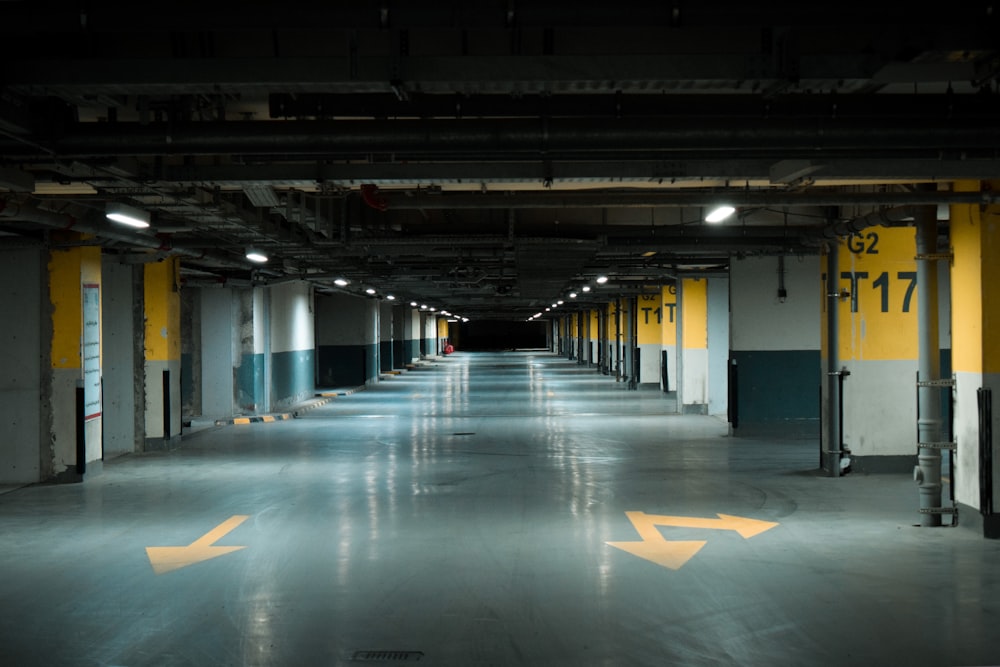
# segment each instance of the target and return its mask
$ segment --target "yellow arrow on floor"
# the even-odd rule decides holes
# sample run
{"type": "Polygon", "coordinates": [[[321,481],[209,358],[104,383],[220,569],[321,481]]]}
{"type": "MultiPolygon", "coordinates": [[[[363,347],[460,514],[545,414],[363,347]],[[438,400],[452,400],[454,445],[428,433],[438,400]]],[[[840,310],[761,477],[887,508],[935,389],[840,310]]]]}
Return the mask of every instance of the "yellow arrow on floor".
{"type": "Polygon", "coordinates": [[[670,569],[679,569],[705,545],[708,541],[669,541],[664,538],[656,526],[665,526],[719,530],[732,530],[741,535],[744,539],[748,539],[779,525],[778,523],[717,513],[717,518],[671,516],[667,515],[654,515],[639,511],[629,511],[626,515],[642,538],[642,541],[607,541],[608,545],[622,550],[670,569]]]}
{"type": "Polygon", "coordinates": [[[243,549],[246,546],[214,546],[214,543],[230,532],[247,519],[249,515],[234,515],[210,531],[187,546],[147,547],[146,552],[154,571],[158,575],[243,549]]]}

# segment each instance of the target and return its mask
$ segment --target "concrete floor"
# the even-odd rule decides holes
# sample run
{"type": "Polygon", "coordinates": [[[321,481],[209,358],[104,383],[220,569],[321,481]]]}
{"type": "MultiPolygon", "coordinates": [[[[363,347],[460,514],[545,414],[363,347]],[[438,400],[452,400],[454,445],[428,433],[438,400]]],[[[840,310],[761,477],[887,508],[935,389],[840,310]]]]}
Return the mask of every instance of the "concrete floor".
{"type": "Polygon", "coordinates": [[[180,449],[107,461],[103,474],[79,485],[35,485],[0,494],[0,666],[349,665],[375,664],[588,666],[593,665],[983,665],[1000,663],[1000,544],[961,528],[917,528],[917,487],[907,475],[819,477],[815,441],[730,438],[726,424],[715,417],[670,415],[673,404],[657,391],[632,392],[573,362],[544,353],[459,354],[302,413],[296,420],[205,428],[186,437],[180,449]]]}

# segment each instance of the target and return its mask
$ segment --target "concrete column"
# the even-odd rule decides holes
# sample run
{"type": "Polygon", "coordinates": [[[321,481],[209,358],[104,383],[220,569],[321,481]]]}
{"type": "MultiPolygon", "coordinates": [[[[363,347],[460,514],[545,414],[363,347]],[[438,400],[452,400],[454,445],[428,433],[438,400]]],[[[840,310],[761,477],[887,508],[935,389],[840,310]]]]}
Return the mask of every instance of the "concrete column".
{"type": "Polygon", "coordinates": [[[367,385],[377,382],[379,373],[377,364],[378,328],[377,311],[379,307],[376,300],[339,294],[328,296],[316,296],[315,340],[318,358],[317,367],[317,384],[324,388],[349,388],[367,385]]]}
{"type": "Polygon", "coordinates": [[[681,334],[682,338],[681,353],[682,358],[680,380],[682,386],[680,411],[685,413],[708,414],[708,348],[707,313],[707,280],[702,278],[694,278],[681,280],[681,334]]]}
{"type": "MultiPolygon", "coordinates": [[[[869,472],[890,471],[911,472],[916,448],[917,294],[914,227],[872,228],[838,241],[839,274],[832,285],[834,292],[844,292],[850,296],[838,300],[837,308],[840,369],[823,368],[824,373],[846,368],[842,406],[844,417],[842,437],[844,447],[851,452],[852,469],[869,472]]],[[[832,385],[824,388],[825,398],[835,390],[832,385]]],[[[829,414],[828,419],[837,419],[837,414],[829,414]]]]}
{"type": "Polygon", "coordinates": [[[404,369],[411,360],[411,355],[409,351],[409,338],[407,333],[411,310],[407,305],[397,305],[392,308],[392,370],[404,369]]]}
{"type": "Polygon", "coordinates": [[[144,369],[145,381],[145,447],[154,449],[165,447],[170,440],[180,437],[182,419],[180,383],[180,309],[179,286],[179,258],[172,257],[159,262],[144,265],[145,361],[144,369]]]}
{"type": "Polygon", "coordinates": [[[141,450],[143,443],[144,413],[144,386],[142,369],[144,358],[144,327],[138,316],[142,311],[135,308],[136,299],[141,300],[142,288],[141,266],[110,261],[105,257],[102,263],[102,346],[104,459],[141,450]]]}
{"type": "Polygon", "coordinates": [[[267,287],[235,289],[233,293],[235,301],[233,319],[238,350],[233,360],[236,365],[234,374],[236,410],[249,415],[269,411],[269,395],[267,389],[270,384],[269,360],[267,356],[269,327],[267,312],[267,287]]]}
{"type": "MultiPolygon", "coordinates": [[[[955,499],[960,511],[959,525],[972,528],[988,537],[1000,537],[1000,515],[996,512],[1000,475],[1000,454],[997,443],[1000,436],[1000,295],[1000,231],[1000,205],[951,205],[950,230],[954,258],[951,279],[952,357],[956,386],[954,429],[957,442],[956,465],[952,472],[955,488],[955,499]],[[987,420],[979,407],[979,390],[987,391],[992,399],[992,412],[987,420]]],[[[1000,180],[987,183],[965,182],[955,184],[955,191],[972,192],[987,189],[995,192],[1000,186],[1000,180]]]]}
{"type": "Polygon", "coordinates": [[[393,370],[394,366],[394,316],[395,310],[391,301],[384,301],[379,303],[379,365],[380,371],[385,372],[393,370]]]}
{"type": "Polygon", "coordinates": [[[645,385],[660,384],[661,353],[663,346],[663,325],[664,313],[662,293],[659,289],[656,294],[643,294],[638,297],[636,320],[637,326],[637,338],[640,355],[640,365],[638,383],[645,385]]]}
{"type": "Polygon", "coordinates": [[[668,392],[677,392],[677,349],[678,335],[676,318],[677,294],[677,284],[668,284],[661,289],[662,328],[661,332],[662,340],[662,350],[666,356],[665,361],[661,353],[659,370],[661,389],[668,392]],[[666,386],[663,381],[663,363],[666,363],[666,386]]]}
{"type": "MultiPolygon", "coordinates": [[[[49,273],[46,269],[47,253],[42,245],[13,247],[0,246],[0,311],[17,316],[4,318],[0,323],[0,419],[4,432],[0,442],[0,484],[29,484],[51,479],[56,474],[52,437],[52,411],[57,407],[52,400],[52,379],[55,369],[51,358],[53,330],[49,304],[49,273]]],[[[60,464],[59,473],[73,465],[75,460],[60,464]]],[[[67,408],[59,406],[60,413],[67,408]]]]}
{"type": "Polygon", "coordinates": [[[708,391],[708,413],[714,415],[725,416],[728,411],[728,364],[730,352],[730,328],[729,283],[728,277],[720,276],[713,276],[707,280],[707,309],[708,391]]]}
{"type": "Polygon", "coordinates": [[[785,257],[782,276],[777,257],[751,257],[732,260],[730,270],[730,290],[732,357],[735,367],[735,405],[730,407],[737,420],[736,435],[773,434],[794,436],[816,436],[819,428],[819,389],[822,381],[820,352],[821,338],[820,322],[823,305],[820,260],[819,256],[785,257]],[[783,295],[779,293],[779,285],[784,285],[783,295]]]}
{"type": "MultiPolygon", "coordinates": [[[[200,364],[196,367],[192,365],[192,371],[198,378],[199,393],[202,398],[199,414],[213,418],[228,418],[236,414],[235,370],[237,366],[236,355],[239,349],[240,316],[241,312],[239,301],[231,288],[197,288],[191,291],[196,292],[199,351],[200,364]]],[[[252,412],[257,410],[254,404],[252,412]]]]}

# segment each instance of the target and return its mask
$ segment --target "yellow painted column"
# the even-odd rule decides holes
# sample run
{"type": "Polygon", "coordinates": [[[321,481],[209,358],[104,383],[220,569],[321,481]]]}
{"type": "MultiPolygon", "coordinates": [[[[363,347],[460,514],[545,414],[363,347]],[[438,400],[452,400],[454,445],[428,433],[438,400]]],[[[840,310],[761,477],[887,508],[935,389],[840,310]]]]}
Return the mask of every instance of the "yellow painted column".
{"type": "Polygon", "coordinates": [[[638,296],[637,329],[637,341],[640,353],[639,382],[647,384],[660,383],[661,367],[661,354],[663,350],[663,323],[666,311],[661,289],[652,294],[642,294],[638,296]]]}
{"type": "Polygon", "coordinates": [[[598,363],[599,339],[600,334],[599,327],[599,311],[595,309],[589,309],[586,316],[589,322],[587,335],[589,348],[588,355],[588,360],[592,365],[598,363]]]}
{"type": "MultiPolygon", "coordinates": [[[[100,288],[101,276],[101,250],[94,245],[52,250],[49,261],[49,297],[52,308],[51,366],[52,370],[50,403],[52,412],[51,457],[43,456],[41,475],[45,478],[73,480],[79,478],[78,471],[98,465],[102,457],[101,352],[100,288]],[[77,422],[84,419],[84,442],[77,443],[77,422]],[[82,391],[83,413],[77,407],[78,389],[82,391]]],[[[78,234],[59,234],[59,240],[69,243],[83,240],[78,234]]]]}
{"type": "Polygon", "coordinates": [[[681,289],[681,365],[681,411],[692,413],[707,413],[708,405],[707,295],[707,280],[699,278],[682,280],[681,289]]]}
{"type": "Polygon", "coordinates": [[[677,386],[677,325],[676,320],[677,288],[676,284],[670,284],[662,287],[661,292],[662,314],[662,327],[661,334],[662,348],[666,353],[667,375],[667,386],[662,388],[666,391],[676,392],[677,386]]]}
{"type": "MultiPolygon", "coordinates": [[[[961,525],[980,526],[988,537],[1000,537],[1000,523],[995,507],[1000,489],[1000,448],[997,443],[1000,430],[1000,283],[1000,205],[955,204],[951,206],[950,232],[953,257],[951,276],[952,322],[952,364],[956,382],[954,428],[957,445],[954,477],[956,501],[960,504],[961,525]],[[980,418],[979,401],[981,388],[993,399],[992,422],[993,442],[982,451],[980,445],[980,418]]],[[[984,184],[975,181],[955,183],[955,191],[976,192],[986,188],[995,193],[1000,187],[1000,180],[984,184]]]]}
{"type": "Polygon", "coordinates": [[[145,419],[147,446],[156,447],[166,441],[181,434],[180,361],[180,309],[179,286],[179,257],[169,257],[165,261],[144,265],[145,350],[145,388],[146,392],[145,419]]]}
{"type": "MultiPolygon", "coordinates": [[[[918,352],[917,288],[915,228],[909,226],[892,228],[874,227],[838,241],[839,274],[834,285],[837,291],[849,295],[838,300],[838,354],[841,367],[849,372],[843,383],[843,445],[851,454],[855,470],[911,470],[916,460],[916,379],[918,352]]],[[[822,329],[825,335],[827,312],[824,306],[822,329]]],[[[827,341],[824,334],[822,355],[825,361],[827,341]]],[[[824,415],[824,419],[838,419],[839,415],[824,415]]]]}

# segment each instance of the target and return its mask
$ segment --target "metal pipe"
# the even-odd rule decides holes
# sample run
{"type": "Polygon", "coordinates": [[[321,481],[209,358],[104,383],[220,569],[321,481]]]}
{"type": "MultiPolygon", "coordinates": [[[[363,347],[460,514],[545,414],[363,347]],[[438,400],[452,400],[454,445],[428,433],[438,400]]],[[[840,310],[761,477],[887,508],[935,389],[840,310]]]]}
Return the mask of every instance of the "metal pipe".
{"type": "Polygon", "coordinates": [[[397,155],[477,155],[530,153],[569,154],[598,151],[613,155],[638,152],[699,150],[717,153],[721,151],[803,151],[813,156],[831,151],[853,151],[869,155],[899,150],[932,156],[940,151],[989,150],[1000,147],[1000,129],[991,117],[898,119],[840,118],[834,123],[822,118],[784,118],[676,117],[665,123],[662,117],[646,116],[610,124],[606,118],[452,119],[422,119],[249,122],[226,121],[186,123],[78,123],[46,149],[0,138],[0,152],[13,158],[40,157],[51,159],[50,149],[63,159],[123,155],[273,154],[292,155],[393,153],[397,155]]]}
{"type": "MultiPolygon", "coordinates": [[[[504,208],[508,209],[581,208],[674,208],[708,206],[724,201],[739,208],[802,206],[894,206],[966,203],[980,204],[1000,202],[1000,194],[986,193],[918,190],[903,192],[870,192],[759,190],[740,191],[711,189],[695,191],[641,189],[633,191],[547,191],[508,193],[498,192],[476,193],[422,193],[386,191],[383,196],[389,210],[430,209],[438,210],[504,208]]],[[[892,222],[892,218],[883,221],[876,211],[874,220],[864,221],[863,227],[892,222]]],[[[829,230],[832,235],[845,235],[857,230],[848,226],[829,230]]]]}
{"type": "Polygon", "coordinates": [[[840,386],[839,333],[839,240],[832,240],[827,247],[826,291],[827,295],[827,373],[826,401],[827,409],[825,422],[826,432],[824,458],[826,471],[830,477],[840,477],[840,461],[842,436],[840,421],[841,403],[840,386]]]}
{"type": "Polygon", "coordinates": [[[931,511],[942,507],[941,451],[936,445],[942,441],[941,433],[942,429],[940,394],[936,388],[925,383],[940,379],[938,312],[937,232],[936,208],[919,206],[915,216],[916,228],[918,348],[918,420],[917,424],[918,458],[915,474],[919,490],[919,507],[922,512],[921,525],[928,527],[941,526],[941,513],[931,511]]]}

